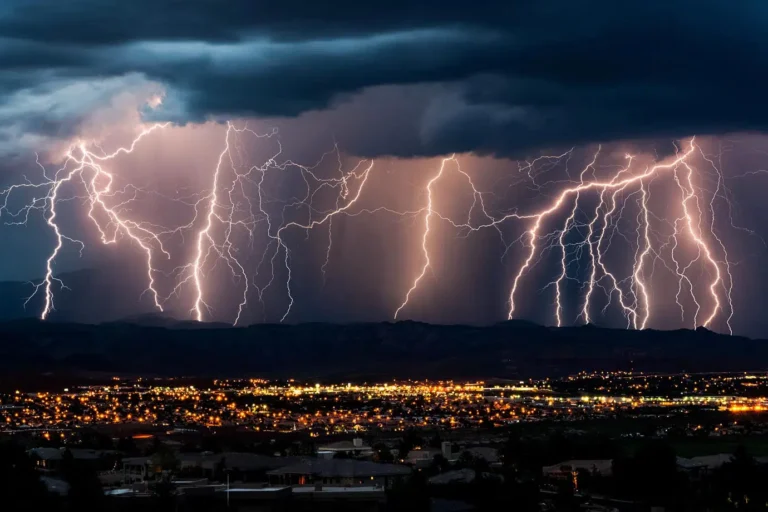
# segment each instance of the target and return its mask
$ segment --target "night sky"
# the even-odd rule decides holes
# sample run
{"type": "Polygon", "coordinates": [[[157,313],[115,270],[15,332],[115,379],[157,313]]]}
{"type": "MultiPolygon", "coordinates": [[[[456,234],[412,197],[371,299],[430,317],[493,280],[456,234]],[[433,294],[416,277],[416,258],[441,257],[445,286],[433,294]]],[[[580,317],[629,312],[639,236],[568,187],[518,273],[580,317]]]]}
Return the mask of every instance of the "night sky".
{"type": "Polygon", "coordinates": [[[0,3],[0,158],[0,280],[31,284],[0,287],[0,304],[9,311],[39,287],[25,314],[38,315],[44,305],[46,262],[56,246],[50,196],[71,148],[85,147],[94,155],[110,154],[156,123],[170,123],[141,139],[134,151],[100,163],[115,180],[104,199],[130,223],[122,232],[98,203],[90,219],[94,191],[106,184],[106,174],[89,183],[93,168],[60,188],[54,221],[66,238],[51,267],[71,290],[54,279],[51,288],[58,301],[49,318],[100,321],[159,310],[147,288],[146,253],[128,230],[147,243],[165,315],[233,323],[240,308],[239,324],[269,321],[390,321],[415,279],[424,274],[397,318],[434,322],[487,324],[508,318],[512,285],[521,271],[513,317],[554,325],[563,242],[568,266],[560,285],[561,325],[580,325],[598,235],[588,229],[602,226],[614,193],[591,189],[569,195],[535,233],[537,249],[527,267],[534,213],[552,206],[562,192],[590,182],[608,183],[631,161],[626,177],[676,160],[696,141],[686,161],[617,192],[617,208],[607,216],[604,262],[619,282],[615,294],[604,271],[589,308],[590,320],[598,325],[647,327],[671,329],[705,324],[713,330],[768,338],[765,314],[768,211],[762,194],[768,182],[768,105],[763,98],[768,71],[768,7],[763,1],[519,1],[266,2],[246,0],[6,0],[0,3]],[[201,236],[215,190],[211,237],[201,236]],[[205,289],[195,311],[196,275],[205,289]],[[635,312],[635,321],[619,303],[622,294],[635,312]],[[219,161],[225,166],[215,189],[212,180],[219,161]],[[205,256],[195,275],[195,256],[201,245],[205,256]],[[98,225],[116,240],[104,245],[98,225]],[[652,243],[644,254],[644,221],[652,243]],[[683,220],[684,206],[694,213],[690,226],[683,220]],[[510,214],[527,218],[492,222],[510,214]]]}

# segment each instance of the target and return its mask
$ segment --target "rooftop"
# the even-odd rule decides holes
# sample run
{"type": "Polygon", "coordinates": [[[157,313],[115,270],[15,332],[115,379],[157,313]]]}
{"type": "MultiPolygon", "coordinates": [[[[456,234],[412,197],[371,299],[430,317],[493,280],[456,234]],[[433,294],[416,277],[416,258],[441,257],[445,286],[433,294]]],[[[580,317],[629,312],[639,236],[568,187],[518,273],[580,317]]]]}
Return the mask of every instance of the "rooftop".
{"type": "Polygon", "coordinates": [[[319,489],[312,486],[295,486],[292,490],[293,493],[368,493],[379,492],[383,493],[384,489],[382,487],[370,486],[323,486],[319,489]]]}
{"type": "Polygon", "coordinates": [[[345,440],[332,443],[318,447],[318,451],[350,451],[371,450],[370,446],[365,444],[355,445],[353,441],[345,440]]]}
{"type": "MultiPolygon", "coordinates": [[[[72,448],[68,449],[74,459],[81,460],[94,460],[109,454],[118,453],[113,450],[102,450],[82,449],[72,448]]],[[[64,454],[67,450],[65,449],[46,447],[39,447],[29,450],[30,455],[34,455],[43,460],[61,460],[64,454]]]]}
{"type": "Polygon", "coordinates": [[[475,470],[468,468],[449,471],[431,477],[428,481],[431,484],[437,484],[439,485],[455,483],[468,483],[473,481],[476,476],[475,470]]]}
{"type": "Polygon", "coordinates": [[[302,475],[312,475],[325,478],[342,477],[346,478],[408,475],[412,471],[408,467],[392,464],[385,464],[347,459],[312,459],[304,462],[269,471],[269,475],[287,475],[291,474],[302,475]]]}

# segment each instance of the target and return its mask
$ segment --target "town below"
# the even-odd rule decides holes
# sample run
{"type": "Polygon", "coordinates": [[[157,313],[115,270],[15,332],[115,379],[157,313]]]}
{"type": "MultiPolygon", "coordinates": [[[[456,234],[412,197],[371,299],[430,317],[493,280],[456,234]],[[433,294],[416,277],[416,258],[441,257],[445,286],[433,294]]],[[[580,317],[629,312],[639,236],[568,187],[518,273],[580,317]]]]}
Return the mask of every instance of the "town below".
{"type": "MultiPolygon", "coordinates": [[[[523,510],[563,510],[563,503],[572,503],[581,510],[644,510],[684,499],[734,499],[721,475],[744,470],[746,483],[768,474],[768,373],[655,374],[620,372],[583,372],[562,378],[472,381],[309,382],[294,380],[113,377],[70,384],[60,389],[22,389],[0,393],[0,417],[3,459],[30,467],[28,486],[40,485],[39,499],[71,501],[79,496],[110,502],[114,509],[131,508],[134,501],[187,510],[206,502],[206,509],[279,510],[319,509],[387,510],[422,501],[423,509],[460,506],[475,511],[503,497],[523,510]]],[[[758,487],[736,499],[755,499],[765,492],[758,487]]]]}

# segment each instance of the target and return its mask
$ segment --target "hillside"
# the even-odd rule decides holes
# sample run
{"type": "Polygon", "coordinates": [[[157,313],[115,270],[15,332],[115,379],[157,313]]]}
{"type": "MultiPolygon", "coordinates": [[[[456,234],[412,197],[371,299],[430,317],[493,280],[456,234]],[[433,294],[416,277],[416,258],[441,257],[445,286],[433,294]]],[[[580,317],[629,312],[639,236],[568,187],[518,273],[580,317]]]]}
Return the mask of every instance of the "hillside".
{"type": "Polygon", "coordinates": [[[548,328],[522,321],[510,321],[486,327],[454,325],[433,325],[414,322],[352,324],[257,325],[241,328],[171,322],[151,317],[139,317],[126,321],[96,325],[44,322],[28,319],[0,323],[0,373],[63,373],[96,372],[175,376],[254,376],[337,379],[371,378],[514,378],[561,375],[592,369],[630,369],[661,372],[702,371],[768,370],[768,345],[764,341],[721,335],[704,329],[668,331],[631,331],[591,327],[548,328]]]}

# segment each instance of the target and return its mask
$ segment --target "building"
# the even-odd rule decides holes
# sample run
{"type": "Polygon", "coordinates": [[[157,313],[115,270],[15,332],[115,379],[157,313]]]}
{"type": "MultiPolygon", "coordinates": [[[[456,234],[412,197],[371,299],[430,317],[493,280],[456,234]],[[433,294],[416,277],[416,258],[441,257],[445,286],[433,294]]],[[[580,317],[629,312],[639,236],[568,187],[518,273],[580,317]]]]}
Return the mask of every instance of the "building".
{"type": "Polygon", "coordinates": [[[470,483],[475,480],[476,476],[475,470],[467,468],[444,472],[429,478],[427,483],[434,485],[444,485],[460,483],[470,483]]]}
{"type": "Polygon", "coordinates": [[[151,457],[145,457],[131,457],[122,459],[123,479],[124,483],[140,482],[146,480],[150,474],[155,473],[152,469],[153,466],[151,457]]]}
{"type": "Polygon", "coordinates": [[[427,467],[431,465],[436,455],[442,455],[447,457],[446,459],[450,460],[450,444],[447,446],[448,456],[446,456],[445,445],[442,449],[434,448],[421,448],[421,447],[410,450],[404,461],[407,464],[415,466],[419,468],[427,467]]]}
{"type": "Polygon", "coordinates": [[[57,470],[60,466],[62,458],[63,458],[62,451],[56,448],[39,447],[29,450],[28,454],[35,464],[38,469],[49,470],[57,470]]]}
{"type": "Polygon", "coordinates": [[[727,454],[719,454],[703,456],[699,456],[690,458],[677,457],[677,465],[678,469],[686,472],[693,476],[702,476],[732,461],[734,455],[725,453],[727,454]]]}
{"type": "MultiPolygon", "coordinates": [[[[299,512],[303,511],[354,512],[375,512],[381,509],[386,500],[386,493],[384,488],[375,485],[355,486],[328,486],[321,484],[298,486],[235,483],[231,485],[221,484],[212,484],[205,481],[198,482],[176,482],[177,510],[230,510],[238,512],[299,512]]],[[[134,510],[144,507],[147,500],[151,495],[148,484],[136,484],[106,491],[106,495],[112,499],[113,510],[134,510]]]]}
{"type": "MultiPolygon", "coordinates": [[[[305,457],[274,457],[250,453],[234,452],[212,453],[181,453],[176,455],[179,463],[178,474],[185,477],[210,478],[222,478],[221,472],[229,474],[232,480],[251,481],[264,480],[268,471],[304,461],[305,457]]],[[[151,456],[125,458],[122,460],[123,470],[123,479],[126,483],[142,481],[159,472],[155,462],[151,456]]]]}
{"type": "Polygon", "coordinates": [[[187,505],[194,504],[194,510],[211,509],[219,509],[224,502],[228,510],[243,512],[299,512],[304,511],[353,512],[377,512],[386,503],[386,494],[383,488],[375,486],[328,486],[320,484],[305,486],[268,486],[256,484],[238,484],[230,486],[212,485],[191,486],[180,489],[180,502],[182,509],[187,505]]]}
{"type": "Polygon", "coordinates": [[[341,441],[318,447],[317,452],[317,456],[320,458],[331,459],[340,454],[344,454],[356,458],[365,458],[373,456],[374,451],[371,447],[363,443],[363,439],[356,438],[350,441],[341,441]]]}
{"type": "Polygon", "coordinates": [[[377,485],[383,488],[389,488],[397,480],[407,477],[411,472],[410,468],[401,465],[376,463],[351,459],[314,459],[266,472],[271,485],[306,485],[316,483],[327,485],[341,485],[345,486],[366,485],[377,485]]]}
{"type": "Polygon", "coordinates": [[[71,455],[73,462],[80,467],[87,467],[94,470],[113,469],[117,456],[117,452],[113,450],[74,449],[60,448],[40,447],[29,450],[28,454],[35,464],[38,469],[46,471],[58,471],[67,452],[71,455]]]}
{"type": "MultiPolygon", "coordinates": [[[[490,464],[494,465],[500,462],[499,454],[497,449],[490,447],[472,447],[461,451],[458,455],[457,461],[462,455],[466,454],[474,459],[480,459],[484,460],[490,464]]],[[[453,463],[453,459],[450,459],[453,463]]]]}
{"type": "Polygon", "coordinates": [[[451,463],[456,463],[462,456],[474,459],[482,459],[491,464],[497,464],[500,460],[498,450],[492,447],[480,446],[472,447],[461,450],[457,452],[453,452],[453,446],[451,442],[443,441],[440,449],[434,448],[425,448],[419,447],[414,449],[409,452],[404,462],[420,467],[425,467],[431,465],[436,455],[442,455],[445,459],[451,463]]]}
{"type": "Polygon", "coordinates": [[[231,481],[253,482],[266,480],[266,472],[272,470],[299,463],[309,459],[305,457],[275,457],[251,453],[237,452],[225,452],[210,455],[200,462],[200,476],[214,479],[222,476],[216,472],[223,472],[230,476],[231,481]]]}

